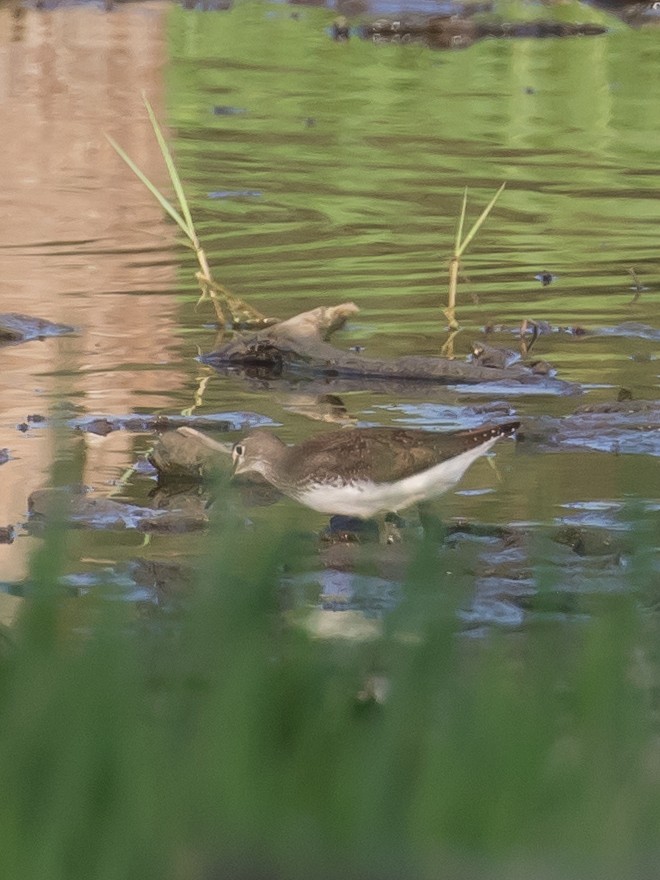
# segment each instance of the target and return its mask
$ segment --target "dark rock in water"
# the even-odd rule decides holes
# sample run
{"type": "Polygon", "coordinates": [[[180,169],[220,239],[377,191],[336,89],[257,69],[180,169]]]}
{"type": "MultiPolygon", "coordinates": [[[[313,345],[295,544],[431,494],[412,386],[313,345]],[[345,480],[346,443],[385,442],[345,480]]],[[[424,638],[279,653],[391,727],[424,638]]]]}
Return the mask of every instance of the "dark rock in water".
{"type": "Polygon", "coordinates": [[[166,533],[191,531],[206,527],[209,518],[202,505],[181,504],[175,509],[154,509],[120,502],[110,498],[96,497],[86,489],[47,488],[33,491],[28,500],[28,509],[32,528],[48,520],[63,521],[80,528],[112,530],[134,529],[146,532],[159,532],[166,533]]]}
{"type": "Polygon", "coordinates": [[[70,334],[75,332],[73,327],[51,322],[47,320],[16,313],[0,313],[0,345],[5,344],[22,342],[54,336],[70,334]]]}
{"type": "MultiPolygon", "coordinates": [[[[553,325],[546,321],[526,320],[526,333],[549,334],[567,334],[575,337],[604,336],[655,341],[660,340],[660,329],[638,322],[628,321],[617,325],[601,327],[568,326],[553,325]]],[[[484,327],[484,333],[488,334],[505,333],[520,336],[521,331],[520,324],[513,325],[491,324],[484,327]]]]}
{"type": "Polygon", "coordinates": [[[660,340],[660,329],[639,322],[629,321],[610,327],[606,327],[596,328],[591,331],[589,331],[591,335],[627,338],[635,338],[656,341],[660,340]]]}
{"type": "Polygon", "coordinates": [[[187,9],[198,9],[202,11],[226,11],[232,8],[233,4],[233,0],[183,0],[183,6],[187,9]]]}
{"type": "Polygon", "coordinates": [[[167,560],[135,559],[131,566],[131,576],[137,586],[150,591],[154,604],[170,606],[184,600],[193,594],[196,581],[196,571],[194,567],[185,565],[167,560]]]}
{"type": "Polygon", "coordinates": [[[548,286],[558,277],[547,271],[543,271],[534,276],[536,280],[540,281],[543,286],[548,286]]]}
{"type": "Polygon", "coordinates": [[[232,199],[255,198],[259,198],[264,194],[260,191],[254,190],[221,190],[219,191],[213,191],[208,193],[208,198],[213,199],[232,199]]]}
{"type": "Polygon", "coordinates": [[[170,415],[157,415],[97,416],[71,419],[70,426],[80,431],[104,436],[114,431],[123,430],[140,433],[155,431],[161,433],[181,427],[199,428],[223,432],[241,430],[268,424],[269,420],[254,413],[246,412],[234,412],[225,414],[194,416],[170,415]]]}
{"type": "Polygon", "coordinates": [[[609,13],[616,16],[624,21],[629,25],[634,27],[643,25],[660,21],[660,4],[651,0],[646,0],[646,2],[626,2],[626,0],[590,0],[592,5],[605,9],[609,13]]]}
{"type": "Polygon", "coordinates": [[[608,29],[600,25],[588,23],[580,24],[546,21],[524,22],[477,22],[471,19],[442,16],[407,16],[399,19],[381,19],[361,27],[359,32],[362,37],[376,41],[391,41],[400,42],[421,41],[433,48],[463,48],[471,45],[478,40],[488,37],[502,37],[535,38],[597,35],[605,34],[608,29]]]}
{"type": "Polygon", "coordinates": [[[574,525],[560,526],[554,534],[554,540],[559,544],[567,546],[578,556],[596,557],[621,555],[632,552],[632,543],[626,533],[621,534],[601,528],[587,528],[574,525]]]}
{"type": "Polygon", "coordinates": [[[525,434],[525,440],[538,441],[544,448],[568,450],[582,449],[619,454],[643,454],[660,456],[660,401],[648,400],[617,400],[609,402],[581,406],[572,414],[561,418],[541,417],[534,426],[528,425],[525,434]]]}
{"type": "Polygon", "coordinates": [[[614,413],[627,415],[635,413],[647,413],[652,416],[660,422],[660,401],[654,400],[635,400],[630,397],[625,396],[620,399],[613,401],[583,405],[575,410],[575,415],[590,414],[612,414],[614,413]]]}
{"type": "Polygon", "coordinates": [[[243,108],[235,107],[227,105],[215,105],[213,110],[214,115],[224,116],[228,116],[239,115],[243,114],[247,111],[243,108]]]}
{"type": "Polygon", "coordinates": [[[231,447],[220,444],[192,429],[181,429],[164,433],[155,444],[149,456],[149,461],[157,470],[160,478],[203,480],[211,478],[224,470],[229,471],[231,464],[231,447]]]}
{"type": "Polygon", "coordinates": [[[539,361],[534,361],[529,364],[534,374],[546,376],[554,376],[556,373],[556,368],[548,362],[543,360],[537,360],[539,361]]]}
{"type": "Polygon", "coordinates": [[[84,428],[85,432],[94,434],[98,436],[105,436],[111,433],[115,430],[115,425],[108,419],[101,417],[95,419],[87,420],[84,428]]]}
{"type": "Polygon", "coordinates": [[[326,530],[321,535],[321,540],[329,542],[378,541],[379,536],[377,523],[373,520],[365,520],[354,517],[342,515],[333,515],[326,530]]]}

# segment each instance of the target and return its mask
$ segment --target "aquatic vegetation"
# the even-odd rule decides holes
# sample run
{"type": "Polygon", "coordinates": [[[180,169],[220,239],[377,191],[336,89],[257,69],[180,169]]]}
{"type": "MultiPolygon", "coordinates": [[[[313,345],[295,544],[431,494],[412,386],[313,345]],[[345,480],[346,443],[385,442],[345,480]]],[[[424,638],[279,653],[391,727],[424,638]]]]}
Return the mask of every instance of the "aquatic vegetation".
{"type": "Polygon", "coordinates": [[[194,252],[199,266],[199,271],[196,276],[201,290],[200,303],[207,298],[211,301],[215,310],[217,319],[221,327],[256,326],[266,326],[275,320],[268,318],[231,292],[213,278],[205,252],[200,242],[181,180],[171,153],[154,112],[147,98],[143,95],[144,103],[179,205],[179,210],[160,191],[113,138],[106,134],[106,138],[117,153],[152,194],[167,213],[181,229],[194,252]]]}
{"type": "Polygon", "coordinates": [[[461,210],[456,229],[456,234],[453,253],[449,266],[448,306],[443,312],[448,319],[450,331],[457,331],[459,326],[455,316],[456,309],[458,278],[461,257],[487,218],[506,186],[504,181],[467,233],[463,238],[463,229],[465,220],[467,205],[468,187],[464,188],[461,210]]]}
{"type": "MultiPolygon", "coordinates": [[[[289,529],[259,542],[242,527],[216,524],[196,584],[159,608],[147,607],[138,616],[133,605],[90,597],[71,601],[57,583],[66,535],[52,528],[33,561],[32,586],[20,622],[3,641],[0,656],[0,783],[0,872],[20,878],[163,878],[356,876],[373,877],[613,877],[642,875],[647,862],[655,861],[660,813],[657,761],[657,595],[650,553],[632,553],[628,574],[631,591],[599,596],[588,616],[542,615],[528,632],[461,635],[456,611],[471,587],[464,577],[450,575],[453,551],[430,540],[422,545],[409,570],[400,605],[365,638],[350,638],[334,613],[335,637],[319,638],[309,626],[309,611],[282,579],[306,549],[289,529]]],[[[633,537],[642,552],[654,538],[642,520],[633,537]]],[[[551,599],[558,586],[545,571],[543,595],[551,599]]]]}

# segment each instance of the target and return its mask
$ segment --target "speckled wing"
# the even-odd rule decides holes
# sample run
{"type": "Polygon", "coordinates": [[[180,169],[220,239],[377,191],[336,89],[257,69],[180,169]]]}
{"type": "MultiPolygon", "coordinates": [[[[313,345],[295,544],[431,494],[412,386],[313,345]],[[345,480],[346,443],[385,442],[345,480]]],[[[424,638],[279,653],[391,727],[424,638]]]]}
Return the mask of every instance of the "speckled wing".
{"type": "Polygon", "coordinates": [[[322,434],[308,440],[294,448],[287,464],[288,476],[297,482],[333,482],[337,479],[348,482],[367,480],[377,483],[396,481],[417,473],[484,443],[495,435],[512,434],[519,423],[509,423],[501,426],[485,425],[477,429],[446,433],[390,428],[357,428],[322,434]]]}

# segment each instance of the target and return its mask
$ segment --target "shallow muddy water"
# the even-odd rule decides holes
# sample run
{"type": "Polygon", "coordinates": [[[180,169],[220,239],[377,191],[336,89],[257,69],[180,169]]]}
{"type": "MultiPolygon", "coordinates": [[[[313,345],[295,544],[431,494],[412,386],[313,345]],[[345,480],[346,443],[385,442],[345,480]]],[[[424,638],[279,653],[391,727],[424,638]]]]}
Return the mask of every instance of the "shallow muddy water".
{"type": "MultiPolygon", "coordinates": [[[[331,40],[332,10],[251,1],[226,12],[200,12],[159,4],[126,5],[107,14],[96,8],[0,9],[0,96],[4,125],[0,156],[10,175],[1,188],[0,294],[3,312],[24,312],[75,326],[74,335],[0,348],[0,443],[11,459],[0,467],[0,526],[14,525],[15,540],[0,547],[1,578],[8,590],[19,591],[36,538],[26,529],[28,495],[51,482],[52,463],[63,455],[98,496],[144,505],[155,482],[149,474],[124,475],[154,440],[149,432],[74,433],[73,416],[151,414],[227,415],[235,430],[219,438],[234,442],[249,422],[272,421],[288,442],[328,428],[300,413],[319,392],[337,393],[356,423],[451,428],[489,419],[467,409],[501,399],[522,418],[527,435],[585,404],[615,400],[622,387],[641,399],[659,399],[660,163],[660,31],[652,25],[633,31],[614,19],[606,36],[539,40],[487,39],[463,50],[441,52],[420,45],[331,40]],[[469,186],[468,216],[474,219],[503,180],[508,187],[464,258],[454,353],[463,358],[490,326],[489,343],[517,347],[515,332],[524,318],[550,322],[559,331],[540,336],[533,353],[555,365],[558,377],[580,386],[580,395],[510,394],[507,388],[377,387],[267,380],[220,374],[195,359],[218,344],[208,305],[195,309],[194,259],[153,199],[113,152],[103,135],[110,133],[157,184],[167,189],[166,176],[140,99],[143,89],[165,123],[215,277],[264,313],[287,317],[312,307],[354,301],[361,312],[333,341],[373,357],[438,353],[446,338],[442,313],[448,261],[463,188],[469,186]],[[36,413],[64,422],[59,434],[27,417],[36,413]],[[534,276],[551,273],[547,286],[534,276]]],[[[630,501],[648,523],[658,526],[660,427],[649,416],[598,448],[598,443],[501,443],[495,471],[480,461],[436,509],[445,522],[586,526],[612,535],[626,530],[630,501]]],[[[149,544],[131,524],[71,531],[69,570],[83,588],[109,576],[124,595],[146,595],[132,577],[134,560],[189,562],[203,543],[203,530],[183,535],[151,534],[149,544]]],[[[247,545],[288,524],[315,535],[328,521],[282,498],[270,507],[251,507],[230,487],[229,509],[246,520],[247,545]]],[[[298,579],[316,602],[321,592],[328,607],[349,607],[354,581],[341,576],[354,562],[315,551],[298,579]]],[[[550,554],[562,589],[616,589],[628,552],[624,547],[605,574],[577,570],[550,554]]],[[[359,583],[371,609],[388,604],[398,575],[359,583]]],[[[478,620],[519,621],[491,602],[478,620]]],[[[530,563],[525,556],[516,572],[519,582],[530,563]]],[[[508,593],[499,580],[490,594],[508,593]]]]}

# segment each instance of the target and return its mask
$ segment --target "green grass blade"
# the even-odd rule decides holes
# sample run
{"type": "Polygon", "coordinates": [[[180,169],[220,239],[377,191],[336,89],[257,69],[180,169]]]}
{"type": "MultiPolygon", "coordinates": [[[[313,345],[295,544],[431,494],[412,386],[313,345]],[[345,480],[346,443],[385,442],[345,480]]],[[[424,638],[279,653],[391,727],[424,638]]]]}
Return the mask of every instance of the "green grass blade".
{"type": "Polygon", "coordinates": [[[198,242],[191,214],[182,184],[171,154],[153,110],[145,94],[143,92],[143,100],[149,116],[160,149],[167,167],[173,187],[177,197],[181,211],[187,225],[187,235],[196,246],[198,242]]]}
{"type": "Polygon", "coordinates": [[[176,209],[161,193],[158,189],[146,176],[126,153],[112,137],[106,134],[106,138],[113,148],[138,178],[150,191],[169,215],[176,222],[190,240],[189,231],[186,222],[176,209]]]}
{"type": "Polygon", "coordinates": [[[466,214],[468,188],[467,185],[464,189],[461,211],[457,228],[456,235],[454,252],[455,256],[460,254],[460,248],[463,231],[464,222],[466,214]]]}
{"type": "Polygon", "coordinates": [[[506,186],[506,181],[499,188],[491,200],[482,212],[469,231],[465,239],[460,245],[457,251],[456,255],[460,257],[479,230],[481,226],[487,217],[506,186]]]}

